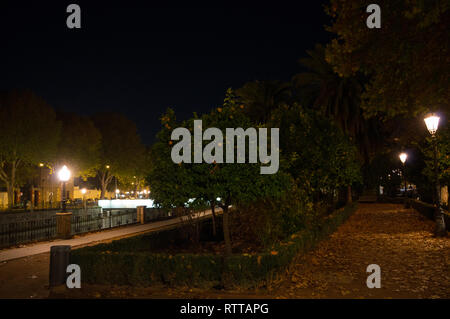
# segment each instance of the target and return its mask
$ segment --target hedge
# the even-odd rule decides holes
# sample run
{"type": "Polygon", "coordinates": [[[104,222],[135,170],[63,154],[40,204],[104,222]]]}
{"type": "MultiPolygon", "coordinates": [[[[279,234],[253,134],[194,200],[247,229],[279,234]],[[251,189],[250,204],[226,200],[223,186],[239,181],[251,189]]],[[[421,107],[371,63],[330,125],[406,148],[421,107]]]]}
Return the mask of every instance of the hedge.
{"type": "MultiPolygon", "coordinates": [[[[191,286],[229,286],[233,284],[243,286],[253,286],[269,278],[287,266],[298,253],[305,252],[315,246],[316,243],[336,230],[357,208],[355,203],[335,212],[324,220],[320,226],[310,230],[303,230],[293,235],[287,240],[277,244],[264,252],[251,254],[234,254],[225,259],[222,255],[204,254],[180,254],[154,253],[141,250],[150,248],[143,243],[149,243],[149,237],[159,237],[155,235],[142,235],[137,238],[129,238],[95,246],[77,249],[72,252],[71,262],[80,265],[82,272],[82,281],[88,283],[145,286],[156,284],[191,286]]],[[[166,234],[170,234],[170,230],[166,234]]]]}

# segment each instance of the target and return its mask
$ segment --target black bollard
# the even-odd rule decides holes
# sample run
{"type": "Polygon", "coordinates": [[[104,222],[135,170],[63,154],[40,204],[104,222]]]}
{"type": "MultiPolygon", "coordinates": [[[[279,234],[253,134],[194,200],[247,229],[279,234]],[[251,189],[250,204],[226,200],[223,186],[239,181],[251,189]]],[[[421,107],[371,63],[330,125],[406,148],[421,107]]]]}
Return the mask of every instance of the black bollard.
{"type": "Polygon", "coordinates": [[[70,257],[71,245],[59,245],[57,246],[52,246],[50,252],[50,261],[49,282],[49,286],[53,287],[66,284],[67,273],[66,272],[67,267],[70,263],[70,257]]]}

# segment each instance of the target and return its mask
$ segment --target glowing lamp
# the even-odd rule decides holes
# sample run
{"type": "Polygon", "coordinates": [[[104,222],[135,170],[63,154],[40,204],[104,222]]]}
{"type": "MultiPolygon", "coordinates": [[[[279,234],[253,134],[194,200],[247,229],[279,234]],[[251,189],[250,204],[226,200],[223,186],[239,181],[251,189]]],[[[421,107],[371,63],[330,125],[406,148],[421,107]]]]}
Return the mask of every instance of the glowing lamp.
{"type": "Polygon", "coordinates": [[[66,165],[65,165],[59,170],[58,174],[59,180],[63,182],[67,182],[70,178],[71,177],[71,173],[69,169],[68,169],[66,165]]]}
{"type": "Polygon", "coordinates": [[[436,133],[436,132],[438,128],[440,117],[434,114],[431,114],[424,119],[424,120],[428,130],[432,136],[433,135],[436,133]]]}
{"type": "Polygon", "coordinates": [[[400,159],[403,164],[406,162],[408,155],[405,153],[401,153],[399,156],[400,159]]]}

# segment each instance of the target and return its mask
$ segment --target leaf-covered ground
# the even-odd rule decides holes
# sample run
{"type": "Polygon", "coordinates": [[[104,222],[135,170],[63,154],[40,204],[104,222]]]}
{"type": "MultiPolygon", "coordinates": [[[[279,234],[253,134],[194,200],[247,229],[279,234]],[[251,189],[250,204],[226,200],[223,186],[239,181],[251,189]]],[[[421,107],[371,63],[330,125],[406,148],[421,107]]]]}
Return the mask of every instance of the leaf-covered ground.
{"type": "Polygon", "coordinates": [[[285,273],[267,287],[257,289],[225,291],[182,288],[170,289],[162,287],[142,288],[120,287],[88,286],[83,289],[67,294],[68,297],[121,298],[450,298],[450,238],[433,238],[433,222],[425,219],[413,209],[404,209],[402,205],[390,204],[360,204],[357,212],[328,239],[319,243],[316,249],[304,255],[299,255],[285,273]],[[371,264],[378,264],[381,268],[381,288],[369,289],[366,284],[367,276],[366,267],[371,264]]]}
{"type": "Polygon", "coordinates": [[[426,220],[418,213],[411,209],[404,209],[402,205],[388,204],[360,204],[358,211],[327,240],[320,243],[316,249],[304,256],[299,256],[281,281],[274,288],[273,294],[285,298],[326,297],[365,298],[369,297],[388,298],[450,298],[450,238],[434,238],[432,233],[434,225],[432,221],[426,220]],[[368,289],[366,283],[367,277],[366,268],[369,264],[378,264],[381,269],[381,289],[368,289]]]}

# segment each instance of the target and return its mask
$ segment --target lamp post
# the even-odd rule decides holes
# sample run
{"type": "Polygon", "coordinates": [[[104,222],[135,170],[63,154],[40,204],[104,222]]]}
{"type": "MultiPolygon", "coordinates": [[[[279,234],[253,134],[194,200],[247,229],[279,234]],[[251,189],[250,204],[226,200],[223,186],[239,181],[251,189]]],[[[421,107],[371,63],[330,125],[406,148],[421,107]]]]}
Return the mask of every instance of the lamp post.
{"type": "Polygon", "coordinates": [[[406,198],[407,186],[406,180],[405,167],[405,163],[408,156],[406,153],[401,153],[399,156],[401,163],[402,161],[403,166],[403,170],[404,186],[404,195],[406,198]]]}
{"type": "Polygon", "coordinates": [[[63,185],[62,186],[62,208],[64,214],[66,211],[66,182],[70,179],[71,173],[69,169],[68,169],[66,165],[65,165],[59,170],[58,175],[58,176],[63,185]]]}
{"type": "Polygon", "coordinates": [[[435,114],[429,114],[424,120],[428,130],[432,137],[433,150],[434,170],[435,185],[436,189],[435,200],[435,204],[436,208],[435,213],[435,219],[436,223],[435,234],[437,236],[446,236],[446,230],[442,207],[441,203],[440,188],[439,176],[438,171],[437,152],[438,152],[437,146],[436,133],[438,128],[440,117],[435,114]]]}
{"type": "Polygon", "coordinates": [[[84,189],[81,189],[81,192],[83,196],[83,206],[84,210],[87,210],[86,202],[85,197],[86,192],[87,192],[86,188],[82,188],[84,189]]]}

